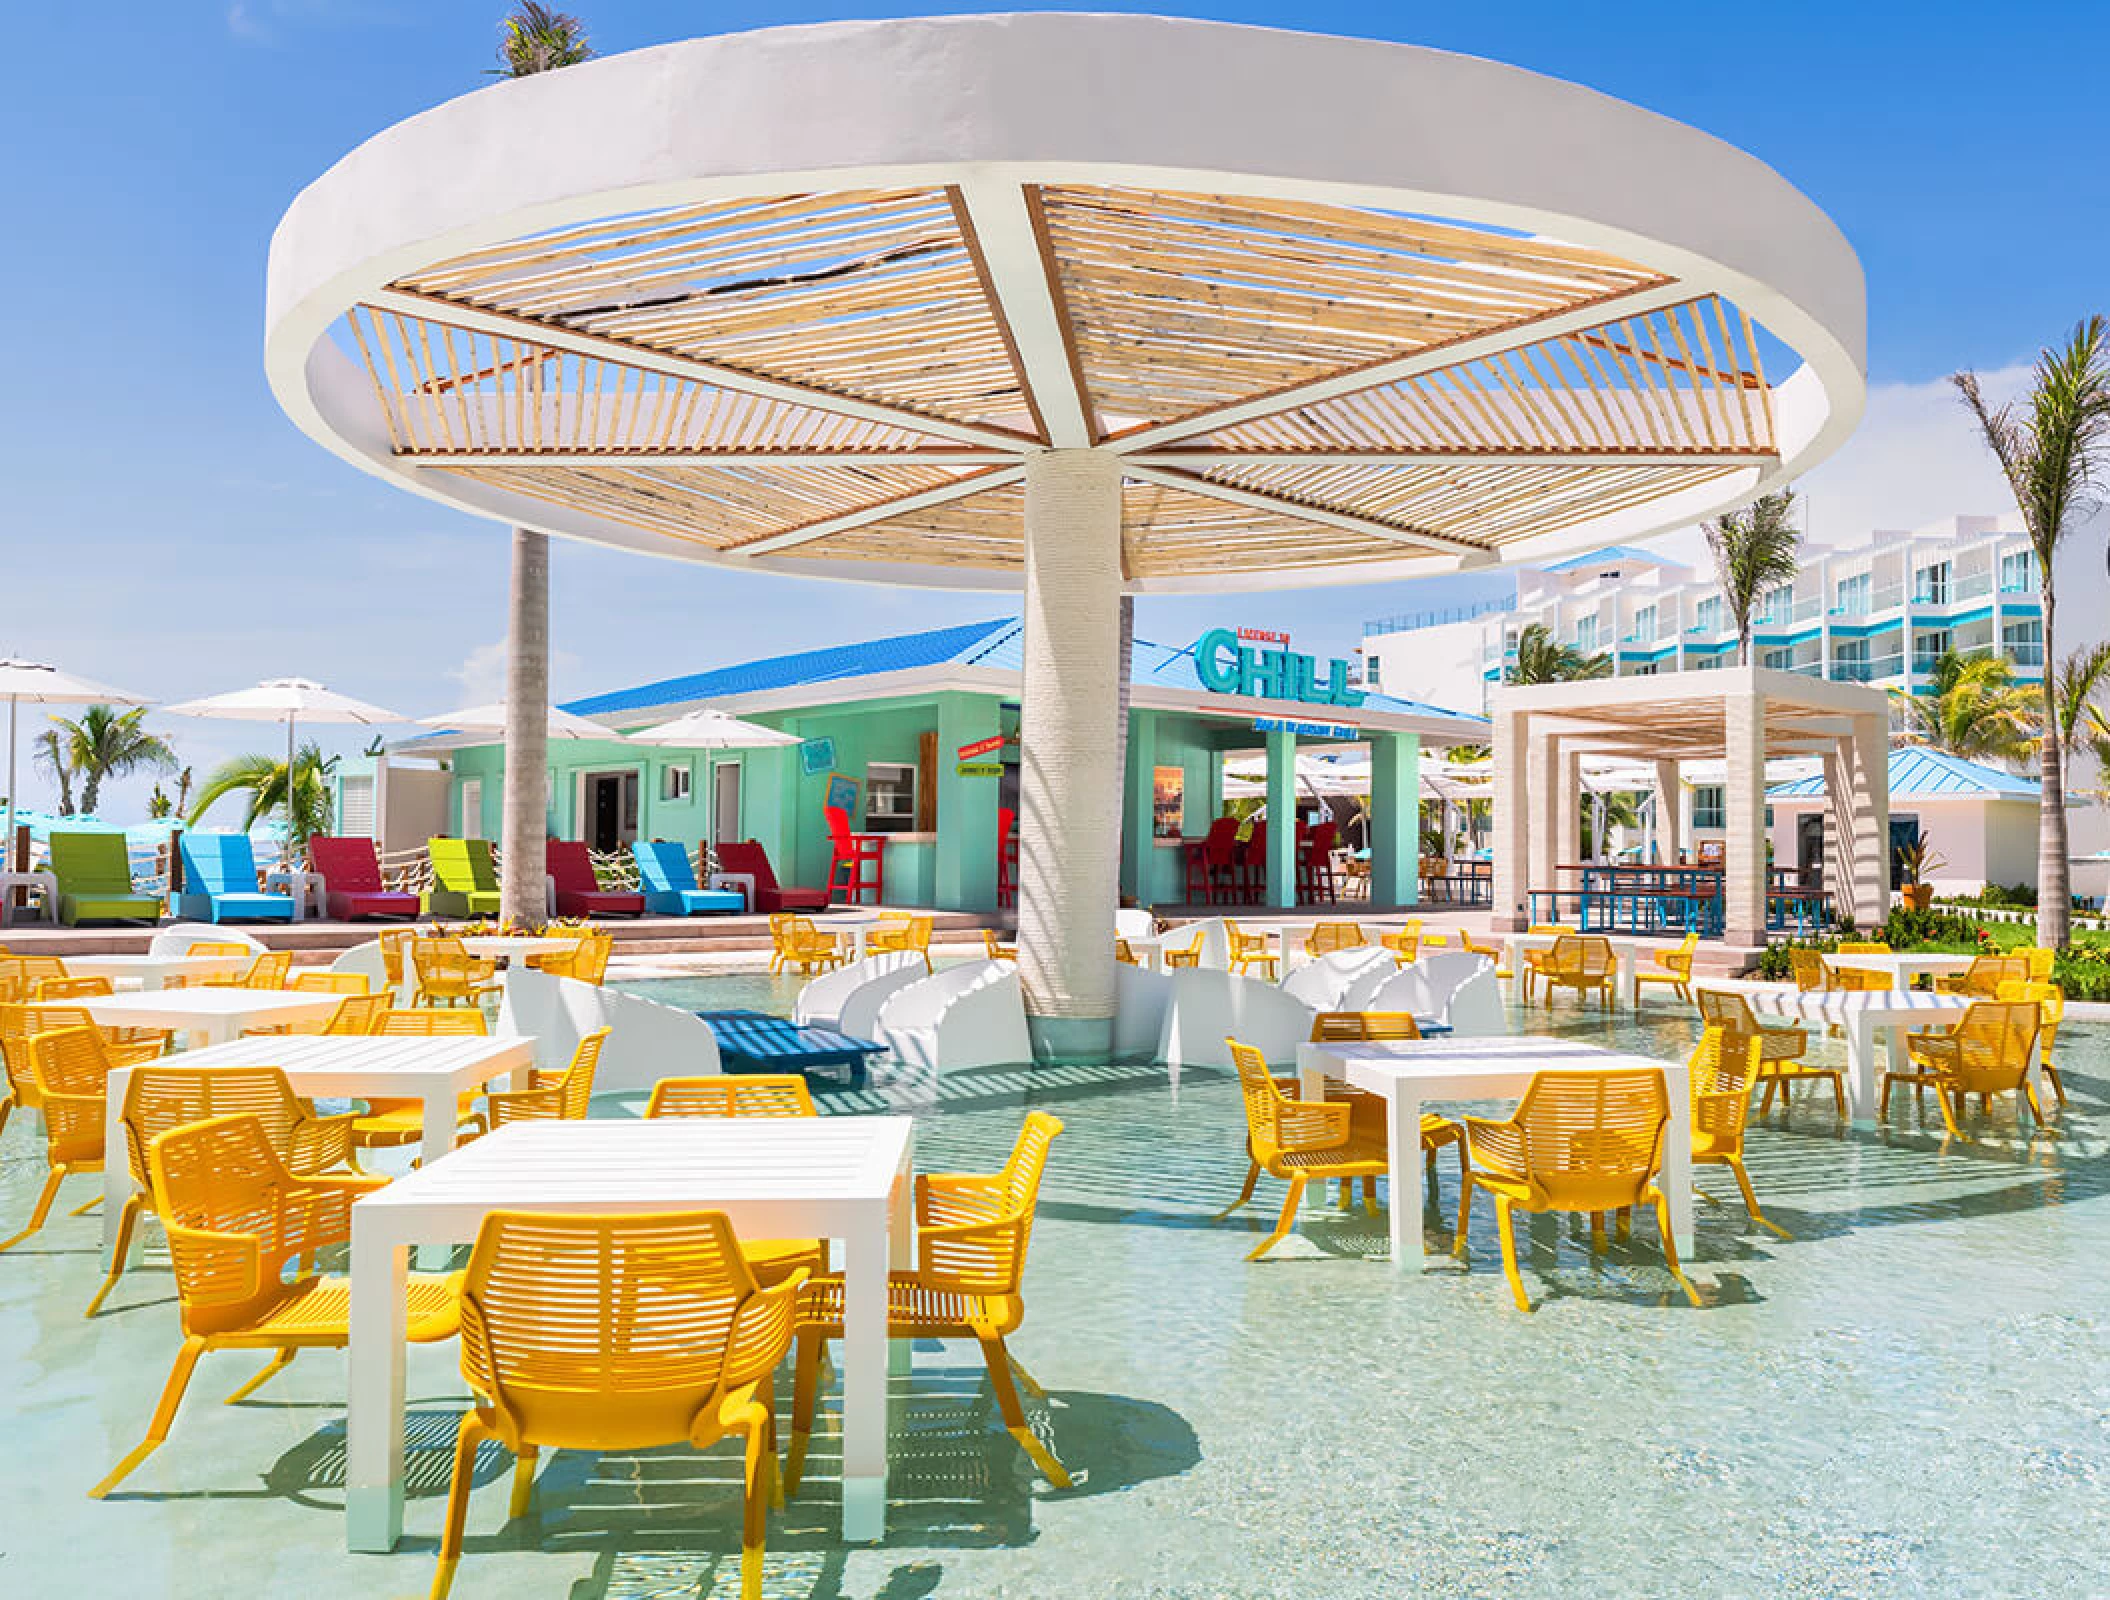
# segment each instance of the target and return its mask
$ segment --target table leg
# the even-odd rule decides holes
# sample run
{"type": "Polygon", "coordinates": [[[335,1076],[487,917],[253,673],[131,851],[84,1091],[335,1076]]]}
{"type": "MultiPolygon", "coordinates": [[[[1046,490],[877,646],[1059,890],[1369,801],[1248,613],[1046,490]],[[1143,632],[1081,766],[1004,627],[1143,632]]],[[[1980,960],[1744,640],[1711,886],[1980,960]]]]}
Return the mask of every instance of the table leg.
{"type": "Polygon", "coordinates": [[[1390,1199],[1388,1222],[1393,1265],[1399,1271],[1423,1271],[1428,1267],[1421,1218],[1421,1100],[1417,1090],[1397,1083],[1387,1098],[1390,1199]]]}
{"type": "Polygon", "coordinates": [[[459,1117],[457,1092],[449,1085],[436,1092],[422,1096],[420,1161],[427,1166],[455,1148],[459,1117]]]}
{"type": "Polygon", "coordinates": [[[1623,946],[1617,960],[1622,1003],[1630,1010],[1638,1009],[1637,953],[1632,945],[1623,946]]]}
{"type": "Polygon", "coordinates": [[[1869,1126],[1875,1119],[1876,1102],[1875,1029],[1872,1020],[1863,1013],[1849,1018],[1846,1031],[1848,1064],[1848,1099],[1850,1113],[1855,1126],[1869,1126]]]}
{"type": "Polygon", "coordinates": [[[347,1544],[352,1551],[388,1552],[401,1536],[404,1493],[404,1382],[408,1268],[406,1248],[386,1238],[354,1206],[351,1242],[347,1417],[347,1544]]]}
{"type": "Polygon", "coordinates": [[[884,1538],[887,1471],[886,1428],[887,1360],[886,1277],[889,1255],[888,1218],[884,1212],[860,1220],[845,1238],[845,1290],[842,1352],[843,1538],[853,1542],[875,1542],[884,1538]]]}
{"type": "Polygon", "coordinates": [[[1670,1101],[1670,1118],[1662,1174],[1665,1195],[1669,1203],[1674,1243],[1682,1259],[1689,1256],[1694,1247],[1694,1239],[1689,1070],[1681,1065],[1666,1068],[1666,1083],[1670,1101]]]}
{"type": "MultiPolygon", "coordinates": [[[[888,1230],[888,1259],[890,1271],[906,1272],[914,1269],[916,1261],[913,1200],[914,1188],[912,1162],[905,1149],[901,1167],[897,1172],[890,1196],[888,1230]]],[[[888,1339],[888,1370],[890,1376],[908,1377],[913,1370],[913,1341],[888,1339]]]]}
{"type": "Polygon", "coordinates": [[[103,1178],[104,1192],[102,1211],[102,1255],[106,1269],[115,1264],[115,1249],[119,1216],[134,1187],[119,1112],[125,1102],[130,1074],[130,1068],[118,1068],[109,1072],[106,1093],[103,1178]]]}

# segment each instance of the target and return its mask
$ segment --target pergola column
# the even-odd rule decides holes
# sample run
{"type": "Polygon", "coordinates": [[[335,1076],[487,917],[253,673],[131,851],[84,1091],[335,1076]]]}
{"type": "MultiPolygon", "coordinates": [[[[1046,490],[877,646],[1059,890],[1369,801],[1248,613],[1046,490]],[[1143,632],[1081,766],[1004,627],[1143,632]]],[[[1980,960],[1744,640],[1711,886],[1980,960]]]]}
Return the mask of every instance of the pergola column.
{"type": "Polygon", "coordinates": [[[1525,897],[1530,829],[1528,790],[1529,715],[1497,706],[1493,714],[1493,819],[1493,928],[1504,931],[1519,931],[1527,925],[1525,897]]]}
{"type": "Polygon", "coordinates": [[[1682,849],[1683,821],[1682,786],[1678,761],[1659,760],[1654,763],[1655,783],[1655,833],[1659,858],[1664,865],[1676,865],[1682,849]]]}
{"type": "Polygon", "coordinates": [[[1732,692],[1724,699],[1724,733],[1727,763],[1725,792],[1726,822],[1724,881],[1724,938],[1731,945],[1757,946],[1766,943],[1767,872],[1764,793],[1766,697],[1756,692],[1732,692]]]}
{"type": "Polygon", "coordinates": [[[1419,901],[1419,735],[1383,733],[1370,738],[1371,766],[1370,900],[1374,906],[1411,906],[1419,901]]]}
{"type": "MultiPolygon", "coordinates": [[[[1559,746],[1554,797],[1553,836],[1554,866],[1582,860],[1582,811],[1585,795],[1581,779],[1581,752],[1572,741],[1565,741],[1559,746]]],[[[1546,886],[1559,887],[1557,870],[1546,886]]]]}
{"type": "Polygon", "coordinates": [[[1099,452],[1067,448],[1025,457],[1025,570],[1019,838],[1018,949],[1029,1031],[1037,1059],[1104,1060],[1111,1054],[1116,997],[1112,920],[1119,884],[1121,804],[1114,739],[1118,681],[1122,469],[1117,459],[1099,452]]]}
{"type": "Polygon", "coordinates": [[[1265,838],[1266,903],[1274,909],[1293,909],[1296,903],[1295,863],[1296,841],[1296,735],[1288,731],[1273,731],[1265,734],[1267,827],[1265,838]]]}
{"type": "Polygon", "coordinates": [[[549,536],[525,529],[514,530],[512,549],[501,846],[501,916],[508,924],[539,927],[549,916],[546,857],[548,768],[547,755],[549,689],[549,536]]]}
{"type": "Polygon", "coordinates": [[[1888,767],[1889,745],[1887,716],[1863,714],[1854,719],[1850,830],[1855,839],[1854,896],[1857,917],[1870,927],[1882,924],[1891,906],[1891,864],[1888,767]]]}

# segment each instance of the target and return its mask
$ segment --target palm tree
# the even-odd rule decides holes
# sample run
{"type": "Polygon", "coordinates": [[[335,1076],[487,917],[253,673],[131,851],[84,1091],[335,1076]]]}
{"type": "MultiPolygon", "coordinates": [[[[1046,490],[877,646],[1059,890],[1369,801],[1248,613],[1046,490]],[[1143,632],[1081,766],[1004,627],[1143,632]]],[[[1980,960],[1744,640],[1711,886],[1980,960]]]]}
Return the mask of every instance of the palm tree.
{"type": "Polygon", "coordinates": [[[2110,731],[2110,722],[2098,704],[2097,696],[2110,684],[2110,640],[2073,650],[2057,667],[2058,729],[2063,769],[2062,783],[2071,786],[2073,753],[2078,742],[2087,747],[2101,769],[2103,759],[2094,751],[2096,734],[2110,731]]]}
{"type": "Polygon", "coordinates": [[[1759,601],[1771,590],[1793,582],[1799,570],[1797,551],[1802,537],[1792,518],[1796,497],[1791,488],[1761,496],[1746,506],[1702,523],[1702,529],[1715,563],[1717,584],[1733,620],[1738,643],[1738,665],[1749,665],[1753,613],[1759,601]]]}
{"type": "Polygon", "coordinates": [[[119,711],[107,704],[89,705],[78,720],[53,716],[54,730],[66,744],[71,767],[82,783],[81,810],[90,816],[97,813],[102,783],[107,779],[124,777],[141,770],[168,774],[179,764],[168,740],[143,728],[146,707],[119,711]]]}
{"type": "Polygon", "coordinates": [[[1965,654],[1952,650],[1943,653],[1933,665],[1927,691],[1892,690],[1893,700],[1901,714],[1907,739],[1970,760],[2020,761],[2032,753],[2037,746],[2037,694],[2015,682],[2011,663],[2004,657],[1985,653],[1965,654]]]}
{"type": "MultiPolygon", "coordinates": [[[[2091,493],[2110,442],[2110,322],[2098,315],[2080,322],[2063,346],[2041,352],[2028,393],[2020,401],[1993,408],[1985,398],[1975,372],[1958,372],[1952,380],[1973,415],[2014,496],[2034,550],[2039,579],[2044,658],[2047,664],[2059,660],[2055,650],[2055,555],[2066,534],[2094,510],[2091,493]]],[[[2038,942],[2055,950],[2069,944],[2071,899],[2057,674],[2047,670],[2043,679],[2038,892],[2038,942]]]]}
{"type": "Polygon", "coordinates": [[[1612,671],[1611,659],[1605,654],[1586,655],[1576,647],[1559,643],[1545,623],[1532,623],[1522,630],[1517,641],[1514,658],[1505,674],[1505,682],[1512,685],[1530,685],[1594,679],[1610,676],[1612,671]]]}
{"type": "Polygon", "coordinates": [[[64,817],[76,815],[72,784],[75,775],[68,744],[56,728],[47,728],[37,735],[32,746],[34,763],[51,775],[59,791],[59,814],[64,817]]]}
{"type": "MultiPolygon", "coordinates": [[[[546,911],[544,861],[547,779],[547,706],[549,702],[549,559],[547,534],[515,527],[512,550],[507,670],[507,717],[503,787],[501,917],[508,923],[525,926],[542,922],[546,911]]],[[[582,21],[533,0],[525,0],[502,22],[497,77],[518,78],[579,64],[593,55],[582,21]]]]}
{"type": "MultiPolygon", "coordinates": [[[[194,827],[217,801],[230,794],[246,793],[248,797],[241,827],[245,832],[270,813],[286,806],[287,764],[283,756],[252,754],[232,758],[209,773],[187,818],[194,827]]],[[[331,804],[327,779],[339,763],[337,757],[324,758],[317,744],[302,744],[295,757],[294,802],[288,813],[289,850],[296,852],[314,835],[328,833],[331,823],[331,804]]]]}

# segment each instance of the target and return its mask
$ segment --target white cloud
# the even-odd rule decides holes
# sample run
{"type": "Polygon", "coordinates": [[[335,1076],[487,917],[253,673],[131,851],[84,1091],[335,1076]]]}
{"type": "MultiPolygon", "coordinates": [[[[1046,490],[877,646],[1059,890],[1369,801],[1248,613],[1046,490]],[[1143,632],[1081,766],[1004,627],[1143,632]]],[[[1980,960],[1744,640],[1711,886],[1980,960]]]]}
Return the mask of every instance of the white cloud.
{"type": "Polygon", "coordinates": [[[269,37],[268,31],[245,0],[237,0],[227,8],[225,15],[226,26],[230,34],[239,39],[250,41],[261,41],[269,37]]]}
{"type": "MultiPolygon", "coordinates": [[[[506,697],[506,675],[507,643],[503,639],[477,647],[457,666],[446,675],[461,685],[460,707],[470,707],[503,702],[506,697]]],[[[551,652],[550,671],[553,684],[561,674],[576,668],[580,663],[577,654],[557,649],[551,652]]]]}

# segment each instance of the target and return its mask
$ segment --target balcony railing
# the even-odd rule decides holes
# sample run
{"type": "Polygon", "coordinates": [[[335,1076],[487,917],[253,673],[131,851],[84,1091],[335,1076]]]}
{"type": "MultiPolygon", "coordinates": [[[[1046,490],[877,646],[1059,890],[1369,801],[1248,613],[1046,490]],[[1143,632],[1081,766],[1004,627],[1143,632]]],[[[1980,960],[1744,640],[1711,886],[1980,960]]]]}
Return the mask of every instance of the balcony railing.
{"type": "Polygon", "coordinates": [[[1836,681],[1862,683],[1879,681],[1903,675],[1904,656],[1895,653],[1887,655],[1862,659],[1843,658],[1835,659],[1829,676],[1836,681]]]}

